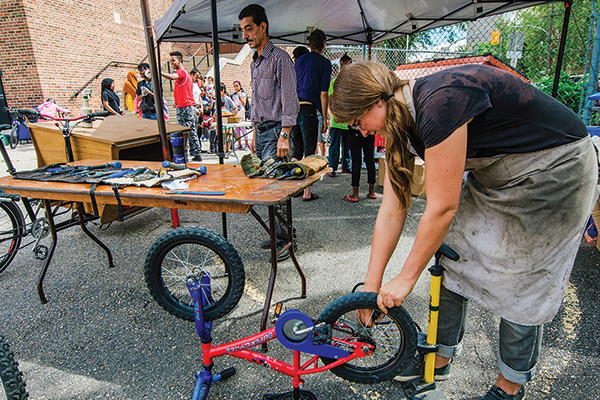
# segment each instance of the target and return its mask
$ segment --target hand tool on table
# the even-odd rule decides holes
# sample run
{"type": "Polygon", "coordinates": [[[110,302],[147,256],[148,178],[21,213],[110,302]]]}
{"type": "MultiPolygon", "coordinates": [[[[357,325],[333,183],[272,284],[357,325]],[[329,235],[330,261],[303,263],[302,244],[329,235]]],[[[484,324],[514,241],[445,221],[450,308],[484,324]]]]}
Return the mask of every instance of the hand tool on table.
{"type": "MultiPolygon", "coordinates": [[[[183,170],[189,167],[184,164],[178,164],[168,161],[163,161],[162,163],[162,167],[167,169],[178,170],[183,170]]],[[[200,172],[201,175],[205,175],[207,173],[207,169],[206,166],[201,166],[198,168],[189,168],[190,169],[200,172]]]]}
{"type": "Polygon", "coordinates": [[[227,194],[225,192],[213,191],[190,191],[174,190],[170,190],[165,192],[165,194],[179,194],[200,195],[210,195],[219,196],[227,194]]]}

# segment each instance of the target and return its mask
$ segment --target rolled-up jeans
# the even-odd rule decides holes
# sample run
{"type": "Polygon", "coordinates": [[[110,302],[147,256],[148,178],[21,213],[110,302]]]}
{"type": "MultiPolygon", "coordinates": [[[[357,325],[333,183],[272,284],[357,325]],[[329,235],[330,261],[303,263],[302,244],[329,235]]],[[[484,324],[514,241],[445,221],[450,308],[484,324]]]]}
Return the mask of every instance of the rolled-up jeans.
{"type": "MultiPolygon", "coordinates": [[[[501,319],[499,330],[499,370],[506,379],[512,382],[522,384],[532,380],[535,376],[536,364],[540,353],[543,325],[535,326],[527,326],[521,325],[501,319]]],[[[464,335],[468,302],[467,299],[441,286],[437,340],[439,345],[438,355],[444,357],[451,358],[460,354],[462,350],[462,340],[464,335]]]]}
{"type": "Polygon", "coordinates": [[[176,118],[179,125],[185,126],[191,128],[188,135],[188,140],[186,146],[186,154],[188,150],[191,156],[201,156],[201,145],[197,133],[197,125],[196,106],[189,106],[187,107],[176,108],[176,118]]]}

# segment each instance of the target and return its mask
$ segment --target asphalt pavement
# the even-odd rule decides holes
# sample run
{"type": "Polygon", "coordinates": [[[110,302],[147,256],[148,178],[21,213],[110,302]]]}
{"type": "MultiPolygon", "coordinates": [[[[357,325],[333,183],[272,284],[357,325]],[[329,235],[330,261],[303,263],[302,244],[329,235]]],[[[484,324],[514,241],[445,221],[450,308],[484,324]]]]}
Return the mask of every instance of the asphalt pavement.
{"type": "MultiPolygon", "coordinates": [[[[20,250],[14,261],[0,276],[0,332],[9,342],[22,369],[31,399],[191,399],[195,373],[201,366],[200,342],[193,323],[176,318],[165,311],[154,301],[145,284],[143,266],[147,251],[158,237],[171,229],[170,210],[152,209],[125,221],[102,227],[90,224],[90,230],[109,246],[114,256],[115,268],[108,268],[106,254],[77,227],[59,232],[57,247],[45,281],[47,304],[40,304],[35,285],[43,261],[35,260],[30,246],[20,250]]],[[[369,257],[373,227],[383,191],[377,186],[378,199],[366,198],[366,175],[363,171],[359,203],[347,203],[341,198],[351,192],[350,175],[343,174],[317,182],[311,190],[321,198],[310,202],[293,199],[293,213],[298,235],[298,260],[307,277],[308,297],[300,300],[300,280],[290,260],[280,263],[273,299],[286,300],[284,309],[297,308],[314,318],[333,300],[349,292],[356,283],[363,280],[369,257]]],[[[545,328],[537,378],[527,385],[528,400],[600,399],[600,322],[597,317],[600,275],[600,252],[583,240],[560,312],[545,328]]],[[[215,345],[257,333],[270,270],[269,252],[256,245],[268,237],[251,215],[228,214],[228,240],[240,253],[246,272],[246,286],[241,301],[231,314],[214,322],[213,334],[215,345]]],[[[480,399],[497,377],[497,331],[499,319],[473,302],[470,307],[463,355],[455,359],[450,380],[438,384],[449,399],[480,399]]],[[[229,357],[215,360],[217,370],[235,366],[238,372],[231,378],[212,387],[209,399],[261,399],[265,393],[279,393],[291,390],[291,379],[268,369],[229,357]]],[[[371,399],[403,399],[401,387],[396,381],[369,385],[347,382],[329,372],[307,376],[305,388],[322,400],[371,399]]],[[[412,245],[418,221],[425,207],[425,197],[414,197],[406,229],[386,273],[386,280],[397,274],[412,245]]],[[[425,330],[427,319],[429,280],[425,272],[404,305],[412,317],[425,330]]],[[[180,211],[182,226],[201,226],[221,234],[221,215],[216,213],[180,211]]],[[[33,147],[29,143],[9,152],[19,170],[36,167],[33,147]]],[[[289,360],[289,351],[272,344],[268,355],[289,360]]],[[[205,157],[207,163],[216,163],[216,157],[205,157]]],[[[266,217],[266,209],[258,209],[259,213],[266,217]]]]}

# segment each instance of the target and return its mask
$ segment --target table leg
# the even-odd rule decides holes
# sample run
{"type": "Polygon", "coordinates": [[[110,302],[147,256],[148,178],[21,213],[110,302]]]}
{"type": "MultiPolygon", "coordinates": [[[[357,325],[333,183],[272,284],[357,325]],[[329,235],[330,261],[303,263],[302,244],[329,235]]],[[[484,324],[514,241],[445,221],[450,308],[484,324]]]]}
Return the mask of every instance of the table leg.
{"type": "Polygon", "coordinates": [[[292,212],[292,204],[291,199],[288,199],[287,204],[286,216],[287,220],[286,225],[288,229],[289,246],[290,256],[293,263],[301,279],[301,297],[306,299],[306,279],[300,266],[296,258],[295,254],[294,237],[293,233],[292,212]]]}
{"type": "MultiPolygon", "coordinates": [[[[268,206],[269,218],[269,232],[271,243],[271,271],[268,288],[262,315],[260,329],[262,331],[265,331],[267,322],[274,284],[277,272],[277,242],[275,226],[275,206],[268,206]]],[[[267,351],[267,346],[265,342],[262,346],[263,350],[267,351]]]]}
{"type": "Polygon", "coordinates": [[[83,203],[77,203],[77,207],[80,226],[84,233],[100,246],[106,253],[108,258],[109,268],[115,267],[114,266],[112,254],[109,248],[87,229],[86,222],[84,218],[85,216],[83,207],[83,203]]]}
{"type": "Polygon", "coordinates": [[[227,214],[223,212],[222,214],[221,212],[222,220],[222,229],[223,235],[222,235],[226,240],[227,238],[227,214]]]}
{"type": "Polygon", "coordinates": [[[180,225],[180,223],[178,211],[177,209],[171,209],[172,225],[174,229],[177,229],[180,225]]]}
{"type": "Polygon", "coordinates": [[[42,304],[48,303],[43,290],[43,282],[53,255],[54,251],[56,247],[57,239],[57,233],[56,228],[54,222],[52,208],[49,200],[43,200],[44,207],[45,209],[51,235],[51,244],[48,253],[41,271],[38,278],[38,285],[37,283],[38,294],[42,304]]]}

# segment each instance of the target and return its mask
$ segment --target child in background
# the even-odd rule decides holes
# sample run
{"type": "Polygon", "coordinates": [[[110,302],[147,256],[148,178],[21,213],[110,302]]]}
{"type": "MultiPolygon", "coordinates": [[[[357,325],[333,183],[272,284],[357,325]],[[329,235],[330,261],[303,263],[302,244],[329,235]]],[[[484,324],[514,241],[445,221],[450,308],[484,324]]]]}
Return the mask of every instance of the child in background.
{"type": "Polygon", "coordinates": [[[210,145],[209,149],[208,154],[213,154],[217,152],[216,147],[216,122],[215,118],[211,115],[211,111],[209,107],[204,107],[203,110],[202,124],[202,128],[208,130],[209,134],[209,141],[210,145]]]}
{"type": "Polygon", "coordinates": [[[56,104],[55,100],[49,98],[37,108],[41,116],[45,116],[51,118],[55,118],[57,112],[64,114],[71,114],[70,110],[62,108],[56,104]]]}
{"type": "Polygon", "coordinates": [[[205,79],[207,79],[207,84],[206,91],[209,98],[215,98],[215,93],[214,78],[210,76],[209,76],[205,79]]]}

